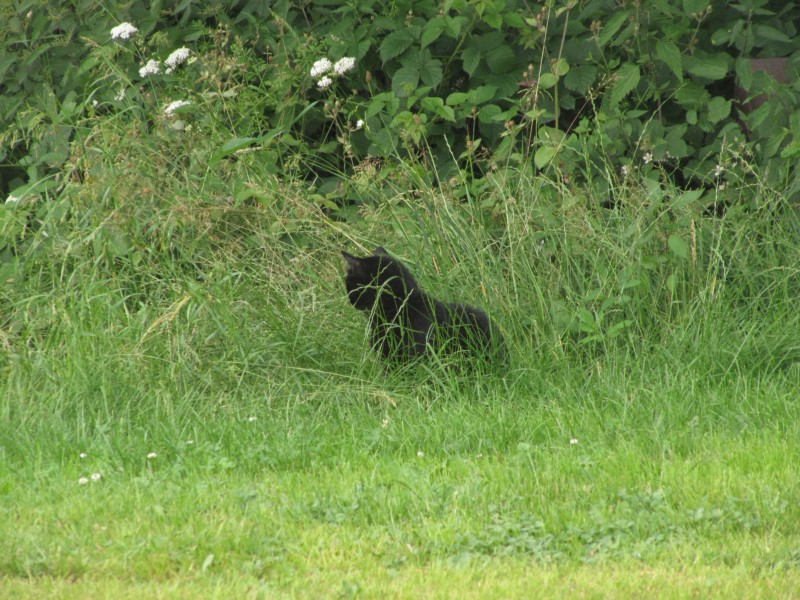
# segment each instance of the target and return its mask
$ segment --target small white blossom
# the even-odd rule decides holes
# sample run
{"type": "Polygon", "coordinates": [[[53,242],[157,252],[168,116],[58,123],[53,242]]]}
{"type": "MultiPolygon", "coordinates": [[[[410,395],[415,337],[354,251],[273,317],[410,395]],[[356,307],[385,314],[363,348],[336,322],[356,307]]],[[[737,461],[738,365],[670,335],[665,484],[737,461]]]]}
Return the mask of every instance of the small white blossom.
{"type": "Polygon", "coordinates": [[[384,418],[381,426],[384,430],[385,429],[387,428],[389,424],[389,420],[388,418],[384,418]]]}
{"type": "Polygon", "coordinates": [[[153,459],[157,457],[159,455],[155,452],[151,452],[147,454],[147,458],[149,459],[153,459]]]}
{"type": "Polygon", "coordinates": [[[84,485],[88,484],[89,480],[87,477],[80,477],[78,481],[79,485],[84,485]]]}
{"type": "Polygon", "coordinates": [[[648,152],[643,155],[643,160],[645,164],[649,164],[653,159],[653,157],[652,153],[648,152]]]}
{"type": "Polygon", "coordinates": [[[167,116],[172,116],[175,110],[188,106],[192,103],[183,100],[179,100],[171,103],[165,107],[164,112],[167,116]]]}
{"type": "Polygon", "coordinates": [[[87,457],[88,456],[87,453],[83,452],[82,451],[79,455],[80,458],[82,459],[87,457]]]}
{"type": "Polygon", "coordinates": [[[338,75],[342,75],[347,72],[353,69],[356,61],[354,57],[343,57],[334,64],[333,67],[334,72],[338,75]]]}
{"type": "Polygon", "coordinates": [[[623,177],[627,177],[629,174],[629,167],[626,165],[622,165],[621,168],[621,173],[623,177]]]}
{"type": "Polygon", "coordinates": [[[572,445],[574,445],[578,444],[578,440],[576,438],[572,438],[569,443],[572,445]]]}
{"type": "Polygon", "coordinates": [[[713,172],[713,177],[718,178],[725,172],[725,168],[721,165],[717,164],[713,172]]]}
{"type": "Polygon", "coordinates": [[[98,472],[97,473],[93,473],[91,476],[91,480],[96,481],[100,480],[102,478],[102,474],[98,472]]]}
{"type": "Polygon", "coordinates": [[[137,28],[130,23],[125,22],[111,29],[110,35],[112,39],[128,40],[139,31],[137,28]]]}
{"type": "Polygon", "coordinates": [[[120,88],[119,92],[115,95],[114,100],[117,101],[123,101],[126,95],[126,90],[123,86],[123,88],[120,88]]]}
{"type": "Polygon", "coordinates": [[[165,64],[172,69],[174,69],[178,66],[182,64],[189,58],[190,54],[190,50],[185,47],[181,47],[170,54],[165,61],[165,64]]]}
{"type": "Polygon", "coordinates": [[[417,453],[417,457],[421,458],[424,457],[424,453],[422,451],[418,451],[417,453]]]}
{"type": "Polygon", "coordinates": [[[160,73],[160,64],[158,61],[151,59],[139,71],[140,77],[144,78],[150,75],[156,75],[160,73]]]}
{"type": "Polygon", "coordinates": [[[310,72],[311,77],[316,79],[327,73],[331,70],[333,66],[330,60],[326,58],[323,58],[318,60],[314,63],[310,72]]]}
{"type": "Polygon", "coordinates": [[[327,89],[333,82],[331,78],[327,76],[325,76],[320,79],[317,83],[318,88],[322,90],[327,89]]]}
{"type": "Polygon", "coordinates": [[[21,198],[14,195],[9,195],[5,201],[5,204],[15,204],[20,202],[21,198]]]}
{"type": "Polygon", "coordinates": [[[358,119],[360,120],[357,120],[355,128],[356,128],[356,130],[360,129],[364,126],[364,122],[363,119],[358,119]]]}
{"type": "Polygon", "coordinates": [[[248,422],[253,422],[257,420],[257,417],[255,416],[251,416],[247,418],[248,422]]]}

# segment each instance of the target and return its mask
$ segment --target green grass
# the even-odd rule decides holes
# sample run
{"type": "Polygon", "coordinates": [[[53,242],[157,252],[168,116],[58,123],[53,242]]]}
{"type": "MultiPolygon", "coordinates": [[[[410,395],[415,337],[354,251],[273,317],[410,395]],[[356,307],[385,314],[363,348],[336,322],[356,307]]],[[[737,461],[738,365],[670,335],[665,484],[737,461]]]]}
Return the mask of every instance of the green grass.
{"type": "Polygon", "coordinates": [[[763,208],[732,207],[725,219],[710,219],[663,181],[615,190],[620,207],[600,209],[589,191],[523,172],[499,172],[485,197],[457,200],[414,179],[417,165],[394,165],[397,194],[372,198],[343,220],[321,210],[306,190],[271,177],[254,151],[212,168],[203,161],[227,136],[158,129],[133,136],[111,116],[101,120],[74,162],[89,175],[44,199],[34,230],[13,229],[25,221],[25,205],[3,207],[2,233],[18,247],[2,255],[0,387],[0,597],[454,597],[796,597],[800,582],[800,482],[796,466],[800,433],[800,320],[796,307],[800,250],[792,217],[779,193],[742,188],[740,196],[763,208]],[[482,305],[502,327],[513,357],[510,371],[478,377],[430,363],[406,372],[385,371],[367,346],[366,320],[346,302],[340,250],[370,250],[379,243],[408,263],[425,288],[439,298],[482,305]]]}

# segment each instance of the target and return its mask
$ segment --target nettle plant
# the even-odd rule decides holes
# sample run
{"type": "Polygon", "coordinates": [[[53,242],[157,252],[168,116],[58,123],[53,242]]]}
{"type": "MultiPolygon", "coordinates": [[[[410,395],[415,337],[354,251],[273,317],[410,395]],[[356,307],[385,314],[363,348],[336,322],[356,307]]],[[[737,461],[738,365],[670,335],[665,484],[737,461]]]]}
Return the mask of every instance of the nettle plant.
{"type": "Polygon", "coordinates": [[[707,188],[752,179],[751,165],[769,164],[768,182],[776,186],[797,180],[793,165],[800,138],[796,82],[782,85],[749,70],[748,57],[782,54],[798,66],[797,3],[772,0],[745,0],[728,6],[706,0],[659,1],[621,0],[549,0],[533,5],[517,0],[399,0],[388,5],[374,0],[304,4],[214,1],[162,11],[158,2],[138,1],[115,5],[100,17],[61,10],[36,2],[36,11],[17,10],[8,21],[21,38],[6,45],[5,69],[23,64],[57,67],[53,82],[40,79],[36,69],[19,69],[21,82],[11,82],[4,104],[19,109],[19,96],[37,98],[32,88],[51,93],[58,102],[12,124],[4,135],[24,139],[11,154],[27,172],[28,183],[46,178],[48,169],[63,165],[76,124],[89,113],[113,107],[124,87],[130,113],[145,124],[174,101],[194,102],[194,108],[174,104],[170,119],[214,131],[217,147],[208,152],[211,166],[246,149],[256,150],[263,166],[277,175],[307,181],[318,190],[309,197],[336,209],[364,201],[363,173],[372,186],[389,180],[392,187],[457,181],[462,194],[487,189],[486,176],[505,169],[549,176],[568,186],[588,186],[595,201],[607,204],[629,176],[707,188]],[[739,110],[733,91],[738,78],[754,94],[769,92],[768,101],[748,115],[739,110]],[[196,62],[167,75],[164,60],[179,47],[191,48],[196,62]],[[106,45],[109,30],[123,20],[142,31],[106,45]],[[401,182],[391,166],[399,159],[414,166],[417,181],[401,182]],[[139,71],[152,59],[162,66],[142,86],[139,71]],[[67,49],[46,42],[41,30],[67,44],[67,49]],[[317,73],[314,66],[324,58],[333,70],[317,73]],[[222,124],[229,130],[228,142],[216,140],[222,124]],[[77,44],[79,37],[97,44],[77,44]],[[337,74],[335,64],[348,68],[337,74]]]}
{"type": "MultiPolygon", "coordinates": [[[[299,96],[317,103],[295,127],[309,152],[304,158],[309,174],[327,199],[360,201],[361,190],[343,185],[341,175],[361,172],[365,164],[384,164],[399,158],[420,165],[417,174],[424,183],[440,184],[452,177],[477,185],[488,174],[507,167],[548,174],[569,185],[588,185],[599,201],[606,203],[625,179],[634,176],[717,189],[729,182],[750,179],[753,163],[790,156],[796,143],[798,118],[789,107],[797,94],[796,85],[754,86],[772,93],[756,115],[744,115],[734,100],[734,81],[748,77],[747,66],[737,54],[743,30],[750,32],[746,46],[774,50],[773,41],[791,50],[796,32],[790,8],[771,9],[765,0],[752,0],[728,7],[715,6],[708,0],[685,0],[681,3],[602,0],[549,0],[533,7],[515,0],[435,2],[410,0],[386,6],[373,0],[364,0],[354,5],[315,3],[291,20],[291,9],[283,15],[290,27],[303,28],[316,52],[288,52],[287,60],[305,61],[306,82],[299,96]],[[357,65],[345,81],[313,78],[314,64],[323,54],[330,62],[352,57],[357,65]],[[744,24],[730,17],[733,10],[744,24]]],[[[785,162],[771,172],[773,185],[790,175],[792,167],[785,162]]],[[[389,175],[378,167],[376,182],[389,175]]]]}

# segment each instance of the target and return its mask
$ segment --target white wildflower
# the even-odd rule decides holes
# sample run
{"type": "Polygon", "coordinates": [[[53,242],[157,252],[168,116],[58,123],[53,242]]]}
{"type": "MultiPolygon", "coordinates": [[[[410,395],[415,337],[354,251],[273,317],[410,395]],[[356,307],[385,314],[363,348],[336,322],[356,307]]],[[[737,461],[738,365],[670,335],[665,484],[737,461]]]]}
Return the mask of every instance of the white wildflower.
{"type": "Polygon", "coordinates": [[[629,174],[630,173],[629,168],[627,165],[622,165],[621,168],[621,173],[623,177],[627,177],[629,174]]]}
{"type": "Polygon", "coordinates": [[[5,204],[16,204],[20,202],[21,198],[14,195],[9,195],[5,201],[5,204]]]}
{"type": "Polygon", "coordinates": [[[718,178],[725,172],[725,168],[721,165],[717,164],[713,172],[713,177],[718,178]]]}
{"type": "Polygon", "coordinates": [[[320,79],[317,83],[318,88],[322,90],[326,89],[331,86],[333,82],[331,78],[327,76],[325,76],[320,79]]]}
{"type": "Polygon", "coordinates": [[[360,120],[357,120],[355,128],[356,130],[360,129],[364,126],[364,122],[363,119],[358,119],[360,120]]]}
{"type": "Polygon", "coordinates": [[[112,39],[127,40],[129,39],[139,31],[135,26],[127,22],[125,22],[111,29],[110,35],[112,39]]]}
{"type": "Polygon", "coordinates": [[[144,78],[150,75],[156,75],[160,73],[160,64],[158,61],[151,59],[139,71],[140,77],[144,78]]]}
{"type": "Polygon", "coordinates": [[[157,457],[159,455],[155,452],[151,452],[147,454],[147,458],[149,459],[153,459],[157,457]]]}
{"type": "Polygon", "coordinates": [[[83,452],[82,451],[79,455],[80,458],[82,459],[87,457],[88,456],[87,453],[83,452]]]}
{"type": "Polygon", "coordinates": [[[310,73],[311,77],[316,79],[327,73],[331,70],[333,66],[330,60],[326,58],[323,58],[316,61],[312,66],[310,73]]]}
{"type": "Polygon", "coordinates": [[[338,75],[342,75],[347,72],[353,69],[355,66],[356,59],[353,57],[343,57],[334,64],[333,67],[334,72],[338,75]]]}
{"type": "Polygon", "coordinates": [[[93,473],[91,476],[91,480],[93,481],[97,481],[101,479],[102,477],[101,473],[97,472],[98,473],[93,473]]]}
{"type": "Polygon", "coordinates": [[[643,160],[645,164],[649,164],[653,159],[653,157],[652,153],[648,152],[643,155],[643,160]]]}
{"type": "Polygon", "coordinates": [[[78,481],[79,485],[84,485],[88,484],[89,480],[87,477],[80,477],[78,481]]]}
{"type": "Polygon", "coordinates": [[[115,95],[114,100],[117,101],[123,101],[126,95],[126,90],[123,86],[123,88],[120,88],[119,92],[115,95]]]}
{"type": "Polygon", "coordinates": [[[424,453],[422,451],[418,451],[417,453],[417,457],[421,458],[424,457],[424,453]]]}
{"type": "Polygon", "coordinates": [[[247,418],[248,422],[253,422],[257,420],[257,417],[255,416],[251,416],[247,418]]]}
{"type": "Polygon", "coordinates": [[[575,438],[571,438],[569,442],[571,445],[575,445],[578,444],[578,440],[575,438]]]}
{"type": "Polygon", "coordinates": [[[170,54],[165,61],[165,64],[173,70],[177,67],[185,62],[189,58],[190,54],[190,50],[185,47],[181,47],[170,54]]]}
{"type": "Polygon", "coordinates": [[[183,107],[188,106],[192,103],[184,100],[178,100],[171,103],[165,107],[164,112],[168,116],[172,116],[175,111],[183,107]]]}
{"type": "Polygon", "coordinates": [[[388,418],[384,418],[381,425],[382,428],[385,429],[389,426],[389,420],[388,418]]]}

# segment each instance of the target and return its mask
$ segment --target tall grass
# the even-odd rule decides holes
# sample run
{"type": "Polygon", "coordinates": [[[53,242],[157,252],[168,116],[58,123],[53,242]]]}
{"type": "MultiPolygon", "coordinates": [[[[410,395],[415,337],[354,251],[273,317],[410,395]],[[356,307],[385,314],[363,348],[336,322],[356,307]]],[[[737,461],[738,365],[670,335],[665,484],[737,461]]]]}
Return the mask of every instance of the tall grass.
{"type": "MultiPolygon", "coordinates": [[[[788,457],[797,452],[798,256],[796,217],[777,190],[746,189],[722,217],[710,216],[700,198],[657,181],[620,181],[608,206],[558,175],[499,169],[484,192],[425,184],[411,160],[393,166],[397,186],[384,186],[354,211],[338,213],[300,187],[274,177],[257,152],[244,152],[211,166],[206,159],[225,137],[159,129],[134,135],[122,118],[101,119],[74,152],[74,178],[38,203],[4,207],[5,228],[36,207],[33,224],[8,240],[16,253],[4,255],[0,368],[0,489],[2,509],[0,574],[25,595],[75,579],[109,592],[120,578],[149,583],[176,575],[212,589],[218,576],[299,594],[385,590],[428,566],[441,576],[432,593],[445,596],[453,567],[499,582],[529,565],[609,563],[672,567],[743,565],[739,582],[776,576],[778,589],[790,590],[797,559],[798,483],[788,457]],[[378,244],[402,259],[435,297],[483,306],[502,327],[513,357],[509,370],[484,379],[430,365],[413,372],[386,371],[368,346],[366,321],[346,302],[340,249],[370,251],[378,244]]],[[[396,585],[410,594],[421,589],[408,582],[396,585]]]]}

